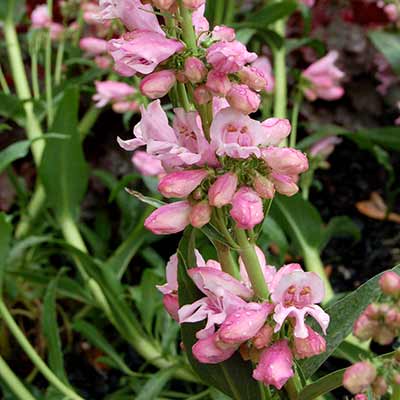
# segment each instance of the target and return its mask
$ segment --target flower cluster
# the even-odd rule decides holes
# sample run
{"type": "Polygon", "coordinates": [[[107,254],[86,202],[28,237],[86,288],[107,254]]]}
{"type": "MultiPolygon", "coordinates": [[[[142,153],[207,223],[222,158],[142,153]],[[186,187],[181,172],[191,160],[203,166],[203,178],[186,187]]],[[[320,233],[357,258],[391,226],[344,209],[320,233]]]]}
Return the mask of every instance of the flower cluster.
{"type": "MultiPolygon", "coordinates": [[[[390,345],[400,334],[400,275],[392,271],[388,271],[383,274],[379,281],[381,290],[385,296],[385,302],[371,304],[367,308],[356,321],[354,327],[353,332],[356,337],[363,341],[371,339],[381,345],[390,345]]],[[[375,360],[374,363],[367,361],[358,362],[346,370],[343,380],[343,384],[352,394],[357,394],[356,399],[361,400],[368,399],[364,393],[370,387],[377,399],[387,393],[390,384],[396,385],[400,385],[400,357],[397,351],[394,357],[386,360],[375,360]]]]}
{"type": "Polygon", "coordinates": [[[256,248],[257,253],[264,277],[271,294],[271,301],[255,302],[253,289],[246,271],[243,261],[239,258],[240,275],[238,279],[222,271],[220,263],[213,260],[204,261],[200,253],[196,250],[196,267],[188,270],[189,276],[204,296],[192,304],[179,307],[177,274],[178,260],[176,255],[172,256],[167,266],[167,283],[157,288],[163,293],[164,305],[171,316],[180,323],[193,323],[206,320],[205,327],[196,333],[197,342],[193,346],[192,351],[195,358],[202,363],[213,364],[225,361],[238,351],[245,360],[251,360],[257,364],[252,376],[267,385],[273,385],[279,390],[294,373],[293,368],[294,359],[301,359],[314,356],[325,351],[326,345],[324,338],[305,323],[305,318],[308,314],[315,319],[325,334],[329,323],[329,317],[317,304],[324,299],[324,289],[322,281],[315,273],[303,271],[299,264],[289,264],[282,267],[277,271],[274,267],[267,265],[265,257],[260,249],[256,248]]]}

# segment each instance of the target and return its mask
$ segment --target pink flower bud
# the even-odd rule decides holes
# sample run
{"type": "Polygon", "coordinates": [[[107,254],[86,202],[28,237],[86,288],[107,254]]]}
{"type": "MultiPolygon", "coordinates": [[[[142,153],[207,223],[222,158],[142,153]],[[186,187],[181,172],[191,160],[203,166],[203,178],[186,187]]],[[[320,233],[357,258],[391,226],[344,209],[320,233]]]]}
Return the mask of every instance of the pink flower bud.
{"type": "Polygon", "coordinates": [[[371,339],[374,335],[377,329],[379,329],[379,324],[377,321],[371,320],[364,312],[356,321],[353,328],[353,333],[356,337],[362,341],[363,341],[371,339]]]}
{"type": "Polygon", "coordinates": [[[233,198],[232,203],[232,208],[230,214],[237,224],[238,228],[245,229],[252,229],[256,225],[260,223],[264,219],[263,206],[262,202],[260,198],[257,193],[248,187],[241,187],[236,193],[233,198]]]}
{"type": "Polygon", "coordinates": [[[299,189],[297,185],[291,177],[286,175],[280,174],[274,172],[274,173],[271,174],[271,180],[273,181],[275,188],[279,193],[290,197],[297,193],[299,189]]]}
{"type": "Polygon", "coordinates": [[[292,148],[288,148],[270,146],[262,151],[262,156],[265,161],[271,169],[278,173],[291,176],[297,175],[304,172],[308,169],[308,161],[306,156],[301,152],[292,148]]]}
{"type": "Polygon", "coordinates": [[[160,160],[151,155],[144,151],[137,150],[133,155],[131,160],[135,167],[142,175],[147,176],[157,176],[165,172],[160,160]]]}
{"type": "Polygon", "coordinates": [[[399,13],[397,5],[392,3],[393,4],[388,4],[383,7],[385,13],[390,21],[394,22],[398,19],[399,13]]]}
{"type": "Polygon", "coordinates": [[[260,304],[256,303],[248,303],[247,306],[229,315],[222,324],[219,331],[219,339],[225,343],[234,344],[240,344],[254,337],[263,326],[269,314],[273,311],[274,305],[267,303],[260,304]]]}
{"type": "Polygon", "coordinates": [[[369,386],[375,379],[377,375],[376,369],[371,363],[367,361],[362,361],[364,362],[359,362],[346,369],[343,378],[343,386],[352,393],[355,394],[365,391],[369,386]]]}
{"type": "Polygon", "coordinates": [[[192,350],[193,355],[199,362],[209,364],[215,364],[220,363],[230,358],[234,353],[237,349],[237,345],[227,346],[219,346],[218,337],[218,333],[214,333],[214,334],[204,339],[200,339],[193,345],[192,350]]]}
{"type": "Polygon", "coordinates": [[[137,102],[135,101],[119,101],[115,103],[112,106],[113,111],[117,113],[125,113],[130,111],[134,111],[135,112],[139,110],[139,106],[137,102]]]}
{"type": "Polygon", "coordinates": [[[197,9],[205,4],[205,0],[183,0],[183,5],[188,8],[192,10],[196,10],[197,9]]]}
{"type": "Polygon", "coordinates": [[[391,344],[394,340],[396,336],[395,332],[389,327],[385,325],[381,325],[377,331],[375,333],[373,340],[379,344],[383,346],[385,346],[391,344]]]}
{"type": "Polygon", "coordinates": [[[194,91],[194,98],[196,103],[200,105],[206,104],[212,101],[212,96],[210,92],[207,89],[205,85],[199,85],[194,91]]]}
{"type": "Polygon", "coordinates": [[[153,212],[150,216],[146,218],[144,225],[146,228],[155,234],[161,235],[177,233],[183,231],[190,222],[189,219],[191,207],[187,201],[180,201],[174,203],[162,206],[153,212]]]}
{"type": "Polygon", "coordinates": [[[395,309],[396,308],[391,308],[386,314],[385,318],[385,322],[389,328],[395,330],[400,329],[400,312],[395,309]]]}
{"type": "Polygon", "coordinates": [[[141,81],[140,86],[141,93],[150,98],[155,99],[160,98],[164,96],[169,92],[176,82],[175,72],[171,70],[163,70],[158,72],[155,72],[147,76],[141,81]]]}
{"type": "Polygon", "coordinates": [[[185,198],[198,187],[208,174],[207,170],[199,169],[197,170],[188,170],[169,173],[160,180],[158,187],[159,192],[166,198],[185,198]]]}
{"type": "Polygon", "coordinates": [[[235,30],[232,28],[225,26],[215,26],[212,32],[212,39],[216,41],[225,41],[230,42],[234,40],[235,40],[235,30]]]}
{"type": "Polygon", "coordinates": [[[308,337],[303,339],[295,336],[294,341],[294,349],[293,351],[296,358],[300,359],[312,357],[322,353],[326,351],[326,343],[325,339],[307,325],[308,337]]]}
{"type": "Polygon", "coordinates": [[[364,313],[368,318],[373,319],[378,319],[380,316],[380,307],[378,304],[372,303],[373,304],[369,304],[365,310],[364,313]]]}
{"type": "Polygon", "coordinates": [[[107,56],[96,56],[94,59],[94,61],[98,67],[98,68],[103,69],[108,69],[110,68],[112,64],[112,60],[107,56]]]}
{"type": "Polygon", "coordinates": [[[267,82],[263,74],[255,67],[245,66],[238,72],[238,76],[242,83],[248,86],[252,89],[256,91],[260,91],[266,88],[267,82]]]}
{"type": "Polygon", "coordinates": [[[400,385],[400,373],[396,373],[393,377],[393,380],[394,384],[399,385],[400,385]]]}
{"type": "Polygon", "coordinates": [[[271,199],[274,197],[275,193],[275,188],[273,182],[259,173],[257,172],[256,171],[256,175],[253,181],[253,187],[259,196],[265,199],[271,199]]]}
{"type": "Polygon", "coordinates": [[[270,325],[266,324],[259,330],[253,339],[253,344],[256,349],[260,350],[269,346],[272,340],[274,332],[274,328],[270,325]]]}
{"type": "Polygon", "coordinates": [[[205,200],[193,206],[191,211],[190,218],[190,224],[193,226],[197,228],[201,228],[209,222],[211,218],[212,210],[207,200],[205,200]]]}
{"type": "Polygon", "coordinates": [[[179,304],[178,295],[174,293],[170,293],[172,294],[165,294],[163,297],[163,304],[165,308],[168,313],[175,321],[179,322],[178,309],[179,311],[179,304]]]}
{"type": "Polygon", "coordinates": [[[354,398],[354,400],[368,400],[368,399],[367,395],[363,394],[357,394],[354,398]]]}
{"type": "Polygon", "coordinates": [[[184,71],[185,75],[190,82],[195,83],[201,82],[206,76],[207,74],[207,69],[204,64],[201,60],[195,57],[190,57],[186,59],[184,67],[184,71]]]}
{"type": "Polygon", "coordinates": [[[32,11],[31,16],[32,27],[36,29],[46,28],[50,26],[51,22],[51,20],[48,12],[48,8],[46,4],[42,4],[35,7],[36,8],[32,11]]]}
{"type": "Polygon", "coordinates": [[[216,181],[212,184],[208,192],[209,201],[210,205],[219,208],[231,203],[237,187],[238,183],[238,179],[236,174],[230,172],[218,177],[216,181]]]}
{"type": "Polygon", "coordinates": [[[207,78],[206,87],[212,94],[219,96],[226,96],[232,86],[228,76],[225,73],[216,71],[217,70],[211,70],[208,74],[207,78]]]}
{"type": "Polygon", "coordinates": [[[292,367],[293,365],[293,357],[288,345],[287,340],[281,340],[264,350],[262,354],[261,353],[260,361],[253,373],[253,378],[264,383],[266,385],[274,385],[279,391],[286,383],[294,374],[292,367]]]}
{"type": "Polygon", "coordinates": [[[82,50],[91,55],[98,55],[104,53],[106,53],[107,49],[107,41],[105,40],[93,37],[85,37],[80,40],[79,45],[82,50]]]}
{"type": "Polygon", "coordinates": [[[260,96],[249,88],[247,85],[234,84],[231,88],[226,97],[227,100],[232,107],[241,112],[245,114],[249,114],[254,112],[258,110],[260,103],[260,96]]]}
{"type": "Polygon", "coordinates": [[[390,296],[397,297],[400,295],[400,275],[392,271],[386,271],[381,277],[379,281],[379,284],[381,289],[383,293],[390,296]]]}
{"type": "Polygon", "coordinates": [[[377,396],[379,398],[387,393],[388,387],[388,385],[384,377],[380,376],[378,376],[372,384],[372,390],[376,397],[377,396]]]}
{"type": "Polygon", "coordinates": [[[329,137],[322,139],[317,142],[311,147],[309,152],[311,156],[315,156],[314,157],[318,156],[325,159],[326,158],[334,151],[336,145],[341,143],[343,139],[341,139],[336,136],[329,136],[329,137]]]}

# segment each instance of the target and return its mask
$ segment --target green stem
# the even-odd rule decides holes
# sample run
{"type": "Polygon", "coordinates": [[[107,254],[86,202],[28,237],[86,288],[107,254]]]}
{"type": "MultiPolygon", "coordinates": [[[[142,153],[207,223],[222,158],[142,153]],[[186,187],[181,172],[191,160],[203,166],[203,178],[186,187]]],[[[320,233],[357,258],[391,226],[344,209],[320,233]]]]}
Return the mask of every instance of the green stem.
{"type": "Polygon", "coordinates": [[[10,368],[3,358],[0,355],[0,375],[1,379],[5,382],[8,387],[14,394],[18,399],[23,400],[36,400],[31,394],[25,387],[24,385],[18,378],[10,368]]]}
{"type": "Polygon", "coordinates": [[[82,400],[84,399],[77,394],[68,386],[63,383],[49,368],[40,357],[24,335],[9,312],[2,299],[0,299],[0,315],[19,344],[32,362],[49,382],[51,384],[69,399],[78,400],[82,400]]]}
{"type": "Polygon", "coordinates": [[[302,102],[303,96],[301,90],[298,88],[295,95],[292,112],[292,117],[291,124],[292,128],[290,138],[290,147],[294,148],[296,147],[297,139],[298,118],[299,114],[300,106],[302,102]]]}
{"type": "Polygon", "coordinates": [[[55,80],[55,85],[57,86],[61,83],[62,71],[62,66],[64,54],[65,46],[65,38],[64,34],[63,34],[61,39],[58,44],[57,52],[56,56],[55,73],[54,72],[55,80]]]}
{"type": "Polygon", "coordinates": [[[31,55],[31,77],[33,93],[34,99],[38,100],[40,97],[40,93],[38,75],[38,56],[36,47],[32,52],[31,55]]]}
{"type": "Polygon", "coordinates": [[[182,18],[182,22],[183,38],[189,50],[195,51],[197,48],[196,36],[194,30],[191,13],[183,4],[183,0],[178,0],[179,7],[182,18]]]}
{"type": "Polygon", "coordinates": [[[222,269],[223,271],[240,280],[240,274],[238,268],[232,255],[232,253],[229,247],[217,241],[216,240],[215,245],[218,255],[218,259],[221,264],[222,269]]]}
{"type": "Polygon", "coordinates": [[[297,388],[296,385],[294,378],[290,378],[284,386],[290,400],[297,400],[298,394],[297,388]]]}
{"type": "MultiPolygon", "coordinates": [[[[9,59],[14,82],[18,98],[22,101],[26,116],[26,124],[25,126],[28,138],[32,140],[42,136],[42,129],[35,115],[29,86],[22,57],[21,51],[14,23],[13,17],[14,1],[10,0],[8,1],[9,9],[7,17],[4,22],[3,29],[9,59]]],[[[45,144],[43,140],[35,140],[31,147],[34,159],[36,164],[39,165],[45,144]]]]}
{"type": "Polygon", "coordinates": [[[191,104],[188,97],[185,86],[185,84],[179,82],[178,85],[177,83],[179,97],[181,105],[185,110],[187,112],[191,110],[191,104]]]}
{"type": "Polygon", "coordinates": [[[45,51],[45,90],[46,94],[47,122],[47,126],[49,130],[54,120],[53,100],[52,75],[52,70],[51,66],[52,60],[52,47],[50,30],[48,30],[46,38],[45,51]]]}
{"type": "Polygon", "coordinates": [[[391,400],[400,400],[400,385],[395,383],[393,385],[393,392],[391,396],[391,400]]]}
{"type": "Polygon", "coordinates": [[[324,283],[325,289],[325,298],[324,303],[325,303],[332,299],[334,295],[334,291],[333,290],[330,282],[325,272],[323,264],[320,257],[319,253],[316,249],[303,245],[304,261],[307,270],[311,272],[315,272],[321,278],[324,283]]]}
{"type": "Polygon", "coordinates": [[[225,17],[224,20],[224,24],[229,25],[233,22],[235,13],[235,4],[236,6],[235,0],[227,0],[225,17]]]}
{"type": "Polygon", "coordinates": [[[98,108],[96,108],[93,104],[87,111],[79,123],[78,127],[78,131],[82,142],[84,139],[90,131],[93,126],[96,122],[98,118],[102,111],[102,109],[98,108]]]}
{"type": "Polygon", "coordinates": [[[0,64],[0,85],[4,93],[8,95],[11,93],[6,79],[1,66],[0,64]]]}
{"type": "Polygon", "coordinates": [[[217,2],[216,3],[214,15],[214,26],[221,25],[223,21],[224,17],[224,14],[225,0],[213,0],[217,2]]]}
{"type": "Polygon", "coordinates": [[[247,235],[245,231],[237,228],[235,231],[238,242],[240,246],[239,252],[242,258],[244,263],[250,280],[254,291],[257,297],[263,300],[265,300],[269,297],[269,293],[261,267],[253,244],[249,242],[247,235]]]}

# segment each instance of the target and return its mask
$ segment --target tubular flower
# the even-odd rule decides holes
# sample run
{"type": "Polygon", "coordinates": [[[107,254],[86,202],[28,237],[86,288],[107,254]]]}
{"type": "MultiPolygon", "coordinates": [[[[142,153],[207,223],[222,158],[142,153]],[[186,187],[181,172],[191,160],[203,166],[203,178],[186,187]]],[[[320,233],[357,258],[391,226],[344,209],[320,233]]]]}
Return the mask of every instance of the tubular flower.
{"type": "Polygon", "coordinates": [[[105,81],[101,82],[96,80],[95,84],[96,88],[96,93],[93,97],[93,100],[96,101],[96,107],[101,108],[110,102],[114,102],[123,100],[127,97],[135,93],[136,89],[127,84],[122,82],[112,81],[105,81]]]}

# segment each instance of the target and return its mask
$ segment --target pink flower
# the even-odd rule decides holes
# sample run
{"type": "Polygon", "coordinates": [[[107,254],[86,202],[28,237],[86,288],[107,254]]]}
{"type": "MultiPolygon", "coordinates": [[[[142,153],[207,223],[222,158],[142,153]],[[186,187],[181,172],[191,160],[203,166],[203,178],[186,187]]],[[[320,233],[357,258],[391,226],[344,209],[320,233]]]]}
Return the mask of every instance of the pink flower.
{"type": "Polygon", "coordinates": [[[359,393],[365,391],[370,386],[377,376],[377,372],[375,367],[370,362],[366,361],[361,361],[363,362],[358,362],[346,369],[343,378],[343,386],[353,394],[359,393]]]}
{"type": "Polygon", "coordinates": [[[143,94],[151,99],[155,99],[160,98],[166,95],[171,89],[175,85],[176,81],[175,72],[171,70],[162,70],[158,72],[154,72],[147,76],[141,81],[140,86],[140,90],[143,94]]]}
{"type": "Polygon", "coordinates": [[[200,228],[209,223],[212,213],[212,209],[209,204],[207,200],[204,200],[192,206],[190,217],[190,222],[193,227],[200,228]]]}
{"type": "Polygon", "coordinates": [[[334,150],[336,145],[340,144],[343,140],[335,136],[329,136],[316,142],[310,149],[310,155],[315,157],[318,156],[323,158],[327,158],[334,150]]]}
{"type": "Polygon", "coordinates": [[[154,6],[160,9],[161,10],[167,11],[168,10],[172,7],[176,5],[176,0],[153,0],[152,2],[154,6]]]}
{"type": "Polygon", "coordinates": [[[256,59],[251,65],[254,69],[255,67],[259,73],[263,76],[266,81],[266,85],[264,88],[267,93],[272,93],[274,90],[275,85],[275,81],[271,64],[268,58],[264,56],[261,56],[256,59]]]}
{"type": "Polygon", "coordinates": [[[179,306],[178,295],[178,282],[177,275],[178,263],[178,259],[177,254],[173,254],[170,258],[167,264],[166,269],[166,273],[167,283],[163,285],[157,285],[156,287],[163,295],[163,302],[166,309],[173,319],[177,321],[179,320],[178,313],[179,306]]]}
{"type": "Polygon", "coordinates": [[[91,25],[99,25],[101,21],[101,19],[100,8],[98,4],[91,2],[87,2],[89,3],[82,4],[83,16],[84,21],[88,24],[91,25]]]}
{"type": "Polygon", "coordinates": [[[218,329],[219,338],[223,343],[234,344],[240,344],[254,337],[257,333],[264,325],[268,316],[273,310],[274,306],[269,303],[248,303],[246,306],[229,315],[222,324],[219,330],[218,329]]]}
{"type": "Polygon", "coordinates": [[[293,351],[294,355],[297,359],[309,358],[320,354],[326,351],[326,343],[325,339],[307,325],[306,326],[308,333],[308,338],[302,338],[294,337],[294,347],[293,351]]]}
{"type": "Polygon", "coordinates": [[[259,196],[265,199],[271,199],[274,197],[275,193],[275,187],[273,182],[264,176],[256,172],[256,174],[253,181],[253,187],[259,196]]]}
{"type": "MultiPolygon", "coordinates": [[[[118,138],[118,141],[121,147],[128,151],[132,151],[141,146],[147,145],[147,152],[161,160],[164,167],[172,168],[181,165],[190,165],[198,163],[203,158],[198,152],[203,150],[201,141],[206,140],[199,129],[194,132],[188,129],[185,131],[180,131],[169,126],[167,116],[162,108],[159,99],[148,105],[147,109],[141,107],[142,120],[135,126],[134,131],[135,138],[125,141],[118,138]],[[184,136],[186,131],[189,136],[184,136]],[[197,151],[195,153],[191,150],[197,151]]],[[[179,109],[175,110],[180,115],[179,109]]]]}
{"type": "Polygon", "coordinates": [[[218,177],[216,181],[213,183],[209,189],[208,194],[210,205],[219,208],[231,203],[237,187],[238,183],[238,179],[236,174],[230,172],[218,177]]]}
{"type": "Polygon", "coordinates": [[[205,5],[205,0],[183,0],[183,5],[188,8],[192,10],[198,9],[200,7],[205,5]]]}
{"type": "Polygon", "coordinates": [[[157,159],[153,156],[144,151],[137,150],[132,157],[132,162],[136,168],[142,175],[147,176],[158,176],[166,171],[162,166],[161,161],[157,159]]]}
{"type": "Polygon", "coordinates": [[[236,37],[235,31],[233,28],[226,26],[222,25],[220,26],[215,26],[212,32],[212,39],[216,41],[225,41],[230,42],[235,40],[235,35],[236,37]]]}
{"type": "Polygon", "coordinates": [[[325,295],[325,291],[323,282],[319,276],[312,272],[294,271],[283,275],[273,291],[271,297],[273,302],[277,304],[275,308],[274,319],[276,323],[275,332],[280,330],[286,318],[293,318],[295,323],[294,332],[294,336],[302,339],[307,338],[309,334],[304,321],[306,315],[311,315],[320,325],[325,334],[330,320],[329,315],[315,304],[321,302],[325,295]]]}
{"type": "Polygon", "coordinates": [[[215,146],[218,156],[227,155],[234,158],[248,158],[252,153],[260,158],[261,152],[258,146],[268,144],[265,141],[265,132],[260,122],[256,121],[232,108],[224,108],[216,115],[211,125],[210,131],[211,139],[211,144],[215,146]]]}
{"type": "Polygon", "coordinates": [[[291,129],[291,125],[288,119],[274,118],[268,118],[261,123],[262,127],[264,128],[265,140],[269,145],[277,146],[281,143],[283,139],[287,137],[290,133],[291,129]]]}
{"type": "Polygon", "coordinates": [[[251,66],[245,66],[238,72],[238,76],[241,82],[242,83],[248,86],[252,89],[256,91],[260,91],[266,88],[267,84],[266,78],[265,78],[263,73],[255,67],[251,66]]]}
{"type": "Polygon", "coordinates": [[[204,4],[192,12],[192,21],[195,31],[196,35],[199,39],[200,43],[208,30],[209,32],[209,23],[207,19],[204,15],[205,11],[205,4],[204,4]]]}
{"type": "Polygon", "coordinates": [[[237,224],[238,228],[245,229],[251,229],[258,224],[264,219],[263,206],[262,202],[260,198],[257,193],[248,187],[241,187],[236,193],[233,198],[232,203],[232,209],[230,210],[230,214],[237,224]]]}
{"type": "Polygon", "coordinates": [[[208,48],[206,57],[208,62],[212,65],[215,70],[224,73],[233,73],[237,72],[246,64],[255,61],[257,58],[257,54],[248,52],[245,46],[238,41],[227,42],[223,41],[224,42],[218,42],[212,45],[208,48]]]}
{"type": "Polygon", "coordinates": [[[202,105],[209,103],[212,99],[212,95],[211,94],[208,90],[205,85],[200,85],[195,88],[194,93],[194,99],[197,104],[202,105]]]}
{"type": "Polygon", "coordinates": [[[118,101],[122,100],[131,95],[135,93],[135,88],[127,84],[122,82],[112,81],[95,81],[96,90],[96,94],[93,96],[93,100],[96,101],[96,107],[100,108],[111,102],[118,101]]]}
{"type": "Polygon", "coordinates": [[[269,346],[273,338],[273,327],[267,324],[265,324],[257,333],[252,340],[253,345],[256,349],[260,350],[269,346]]]}
{"type": "Polygon", "coordinates": [[[155,234],[161,235],[177,233],[183,231],[189,223],[189,218],[191,207],[187,201],[180,201],[162,206],[156,210],[145,220],[144,225],[146,228],[155,234]]]}
{"type": "Polygon", "coordinates": [[[154,71],[158,64],[164,61],[177,52],[181,51],[185,47],[182,43],[176,40],[166,38],[158,32],[140,30],[127,33],[118,39],[113,39],[108,42],[108,49],[116,64],[114,69],[123,76],[132,76],[137,72],[144,74],[148,74],[154,71]]]}
{"type": "Polygon", "coordinates": [[[375,336],[377,332],[380,328],[380,322],[371,318],[363,312],[355,322],[353,328],[353,334],[361,341],[365,341],[370,339],[375,336]]]}
{"type": "Polygon", "coordinates": [[[249,88],[247,85],[233,84],[226,97],[231,107],[245,114],[249,114],[257,111],[259,107],[260,103],[260,96],[249,88]]]}
{"type": "Polygon", "coordinates": [[[308,100],[313,101],[319,98],[326,100],[336,100],[343,96],[344,90],[340,85],[340,80],[344,77],[344,73],[334,65],[334,64],[338,57],[338,53],[335,51],[330,51],[327,55],[309,66],[303,73],[303,76],[309,80],[311,86],[303,91],[308,100]]]}
{"type": "Polygon", "coordinates": [[[156,16],[151,5],[149,4],[144,4],[139,0],[100,0],[101,15],[102,19],[112,19],[119,18],[122,22],[130,31],[137,30],[141,30],[152,31],[164,36],[166,35],[161,28],[156,16]]]}
{"type": "Polygon", "coordinates": [[[193,83],[197,83],[202,81],[206,76],[207,74],[207,70],[203,62],[199,59],[195,57],[189,57],[185,60],[184,71],[185,75],[188,80],[193,83]]]}
{"type": "Polygon", "coordinates": [[[384,294],[395,297],[399,297],[400,295],[400,275],[392,271],[387,271],[382,274],[382,275],[379,280],[379,284],[381,289],[384,294]]]}
{"type": "Polygon", "coordinates": [[[48,8],[47,4],[43,4],[35,7],[31,14],[31,18],[32,26],[35,29],[41,29],[50,27],[51,21],[51,19],[48,12],[48,8]]]}
{"type": "Polygon", "coordinates": [[[207,78],[206,87],[211,93],[217,96],[226,96],[232,86],[229,78],[227,74],[223,72],[220,72],[216,70],[211,70],[208,74],[207,78]]]}
{"type": "Polygon", "coordinates": [[[237,349],[237,345],[228,345],[220,343],[218,336],[218,333],[214,333],[214,334],[205,338],[199,340],[193,345],[192,350],[193,355],[199,362],[207,364],[215,364],[220,363],[230,358],[234,354],[237,349]]]}
{"type": "Polygon", "coordinates": [[[80,40],[79,44],[81,49],[90,55],[98,55],[104,53],[106,53],[107,49],[107,41],[105,40],[93,37],[85,37],[80,40]]]}
{"type": "Polygon", "coordinates": [[[390,21],[395,22],[397,21],[399,14],[398,8],[397,5],[392,3],[393,4],[388,4],[383,7],[385,13],[390,21]]]}
{"type": "Polygon", "coordinates": [[[284,174],[280,174],[276,172],[272,172],[270,176],[271,180],[272,181],[277,192],[281,194],[289,197],[294,195],[298,192],[299,188],[296,183],[298,179],[284,174]]]}
{"type": "Polygon", "coordinates": [[[108,56],[96,56],[94,59],[94,61],[98,67],[98,68],[103,69],[108,69],[111,67],[112,63],[112,59],[107,55],[108,56]]]}
{"type": "Polygon", "coordinates": [[[170,198],[185,198],[189,196],[201,183],[208,175],[208,170],[198,169],[196,170],[189,170],[174,172],[168,174],[163,177],[160,181],[158,187],[159,192],[165,197],[170,198]]]}
{"type": "Polygon", "coordinates": [[[56,40],[55,41],[60,39],[64,31],[64,28],[62,24],[53,22],[50,25],[49,29],[50,31],[50,36],[52,40],[56,40]]]}
{"type": "Polygon", "coordinates": [[[294,374],[292,367],[293,365],[293,357],[288,345],[287,340],[281,340],[268,347],[261,355],[260,361],[253,373],[253,378],[264,383],[266,385],[274,385],[279,391],[286,383],[294,374]]]}
{"type": "Polygon", "coordinates": [[[124,114],[122,113],[130,112],[128,111],[136,112],[139,110],[139,106],[137,102],[135,101],[118,101],[114,103],[113,102],[112,108],[114,112],[124,114]]]}
{"type": "Polygon", "coordinates": [[[301,173],[306,171],[308,168],[308,161],[306,156],[301,152],[295,149],[291,148],[286,148],[270,146],[262,150],[262,157],[267,164],[274,172],[285,175],[291,176],[295,176],[301,173]]]}

